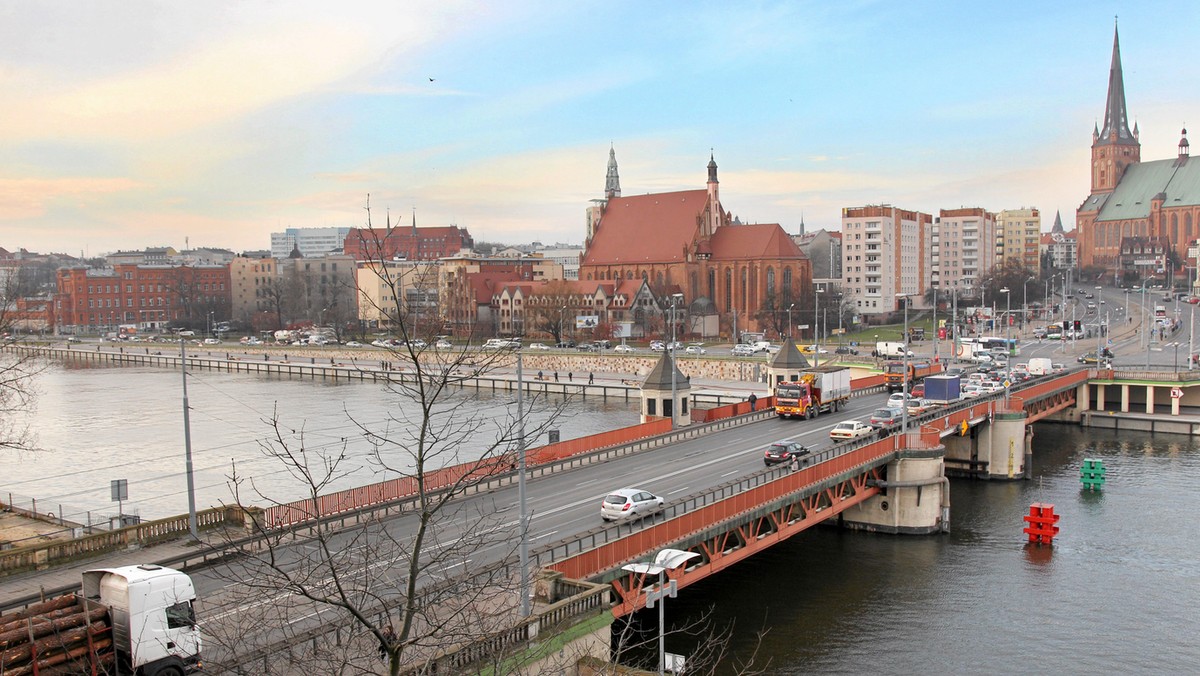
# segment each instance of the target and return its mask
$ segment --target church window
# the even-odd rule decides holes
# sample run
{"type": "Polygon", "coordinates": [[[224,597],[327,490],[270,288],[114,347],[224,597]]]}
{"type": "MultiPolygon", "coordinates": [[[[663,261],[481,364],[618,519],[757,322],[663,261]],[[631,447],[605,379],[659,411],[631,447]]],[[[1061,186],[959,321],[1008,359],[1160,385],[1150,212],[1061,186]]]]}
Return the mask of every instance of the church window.
{"type": "Polygon", "coordinates": [[[770,296],[774,295],[776,290],[775,286],[775,270],[769,266],[766,272],[766,294],[770,296]]]}
{"type": "Polygon", "coordinates": [[[716,296],[716,270],[711,268],[708,272],[708,297],[715,300],[716,296]]]}
{"type": "Polygon", "coordinates": [[[740,302],[743,307],[749,308],[748,302],[749,298],[748,289],[748,270],[744,266],[741,271],[741,287],[740,302]]]}
{"type": "Polygon", "coordinates": [[[725,292],[725,307],[733,307],[733,298],[732,291],[733,281],[731,268],[725,268],[724,290],[725,292]]]}
{"type": "Polygon", "coordinates": [[[1193,222],[1191,212],[1184,215],[1184,238],[1189,244],[1192,240],[1193,236],[1193,222]]]}
{"type": "Polygon", "coordinates": [[[657,285],[661,288],[664,284],[664,278],[662,273],[660,272],[661,273],[657,273],[656,277],[657,285]]]}
{"type": "Polygon", "coordinates": [[[791,298],[793,286],[792,271],[790,267],[785,267],[783,270],[782,291],[782,295],[786,298],[791,298]]]}
{"type": "Polygon", "coordinates": [[[1179,242],[1179,229],[1178,214],[1171,214],[1171,242],[1175,243],[1179,242]]]}

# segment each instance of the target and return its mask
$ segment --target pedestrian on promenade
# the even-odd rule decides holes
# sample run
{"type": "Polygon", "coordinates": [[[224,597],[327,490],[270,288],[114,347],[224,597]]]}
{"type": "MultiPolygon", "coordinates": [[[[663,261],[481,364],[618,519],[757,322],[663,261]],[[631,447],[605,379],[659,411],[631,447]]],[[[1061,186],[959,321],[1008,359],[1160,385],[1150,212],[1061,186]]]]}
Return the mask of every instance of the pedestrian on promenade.
{"type": "Polygon", "coordinates": [[[554,382],[559,382],[559,377],[557,371],[555,371],[554,374],[554,382]]]}
{"type": "Polygon", "coordinates": [[[751,413],[756,410],[757,397],[755,393],[751,393],[748,399],[750,406],[751,413]]]}
{"type": "Polygon", "coordinates": [[[590,372],[589,371],[588,384],[590,385],[594,384],[594,374],[590,372]]]}
{"type": "Polygon", "coordinates": [[[573,382],[573,373],[571,372],[568,373],[568,378],[569,382],[573,382]]]}

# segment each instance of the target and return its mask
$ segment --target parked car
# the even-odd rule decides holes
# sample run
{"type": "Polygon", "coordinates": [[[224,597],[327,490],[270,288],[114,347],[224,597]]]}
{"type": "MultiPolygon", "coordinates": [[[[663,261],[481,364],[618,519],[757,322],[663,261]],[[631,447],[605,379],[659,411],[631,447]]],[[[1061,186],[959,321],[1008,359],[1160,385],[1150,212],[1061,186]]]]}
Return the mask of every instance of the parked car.
{"type": "Polygon", "coordinates": [[[363,346],[362,342],[352,340],[345,343],[345,347],[354,348],[359,348],[363,346]]]}
{"type": "Polygon", "coordinates": [[[535,342],[528,345],[528,349],[536,351],[547,351],[551,348],[543,343],[539,342],[535,342]]]}
{"type": "Polygon", "coordinates": [[[585,342],[577,344],[577,350],[581,351],[590,352],[599,352],[599,347],[589,342],[585,342]]]}
{"type": "Polygon", "coordinates": [[[415,339],[408,342],[408,344],[413,350],[419,349],[423,349],[427,347],[427,343],[421,339],[415,339]]]}
{"type": "Polygon", "coordinates": [[[752,346],[743,343],[739,343],[732,348],[731,353],[734,356],[752,356],[755,352],[752,346]]]}
{"type": "Polygon", "coordinates": [[[619,353],[631,353],[636,352],[636,348],[632,346],[625,344],[621,344],[614,347],[614,352],[619,353]]]}
{"type": "Polygon", "coordinates": [[[603,499],[601,509],[601,518],[606,521],[630,520],[644,517],[656,513],[661,510],[664,504],[664,499],[645,490],[634,488],[623,488],[609,494],[603,499]]]}
{"type": "Polygon", "coordinates": [[[860,421],[845,421],[838,424],[830,431],[829,435],[831,439],[855,439],[869,436],[875,433],[875,428],[868,424],[860,421]]]}
{"type": "Polygon", "coordinates": [[[706,353],[705,348],[699,345],[690,345],[686,347],[685,352],[686,354],[695,355],[702,355],[706,353]]]}
{"type": "Polygon", "coordinates": [[[216,338],[207,338],[203,341],[205,345],[217,345],[221,344],[221,340],[216,338]]]}
{"type": "Polygon", "coordinates": [[[835,349],[835,354],[844,355],[857,355],[858,351],[855,349],[848,346],[840,346],[835,349]]]}
{"type": "Polygon", "coordinates": [[[576,342],[572,340],[568,340],[566,341],[562,341],[556,344],[555,347],[561,349],[570,349],[576,347],[576,342]]]}
{"type": "Polygon", "coordinates": [[[881,428],[900,423],[903,414],[900,408],[881,408],[875,410],[869,418],[868,423],[877,428],[881,428]]]}
{"type": "Polygon", "coordinates": [[[769,467],[775,464],[789,462],[794,458],[802,458],[810,453],[809,449],[801,444],[793,440],[783,440],[772,443],[764,452],[764,464],[769,467]]]}
{"type": "Polygon", "coordinates": [[[435,344],[435,349],[452,349],[453,345],[450,341],[445,339],[440,339],[435,344]]]}

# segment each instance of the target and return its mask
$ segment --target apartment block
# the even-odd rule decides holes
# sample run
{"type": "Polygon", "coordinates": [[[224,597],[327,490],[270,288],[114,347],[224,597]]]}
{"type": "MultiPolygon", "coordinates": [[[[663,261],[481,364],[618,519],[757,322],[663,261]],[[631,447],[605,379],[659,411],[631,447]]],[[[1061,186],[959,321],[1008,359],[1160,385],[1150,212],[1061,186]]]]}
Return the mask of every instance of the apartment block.
{"type": "Polygon", "coordinates": [[[861,207],[843,208],[842,213],[842,267],[843,291],[862,315],[888,314],[902,307],[896,294],[910,294],[914,305],[922,305],[924,292],[930,284],[932,271],[927,251],[931,243],[933,219],[931,215],[887,205],[870,205],[861,207]]]}
{"type": "Polygon", "coordinates": [[[996,215],[978,207],[947,210],[941,210],[933,228],[930,256],[932,263],[938,271],[936,288],[940,290],[956,289],[961,293],[969,295],[974,293],[980,278],[991,270],[996,263],[996,215]]]}
{"type": "Polygon", "coordinates": [[[351,229],[350,227],[315,227],[313,228],[288,228],[281,232],[271,233],[271,254],[274,258],[285,259],[296,249],[305,257],[313,257],[342,251],[345,239],[351,229]]]}
{"type": "Polygon", "coordinates": [[[997,214],[996,223],[997,240],[996,265],[1018,264],[1030,270],[1038,271],[1041,228],[1041,217],[1038,209],[1023,207],[1019,209],[1002,210],[997,214]]]}

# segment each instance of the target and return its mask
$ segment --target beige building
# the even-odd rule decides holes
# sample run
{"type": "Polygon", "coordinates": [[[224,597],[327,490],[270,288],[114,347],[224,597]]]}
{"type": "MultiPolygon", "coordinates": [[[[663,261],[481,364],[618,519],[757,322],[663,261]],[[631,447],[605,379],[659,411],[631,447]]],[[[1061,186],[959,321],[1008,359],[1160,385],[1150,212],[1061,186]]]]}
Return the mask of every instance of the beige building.
{"type": "Polygon", "coordinates": [[[273,311],[275,307],[270,297],[271,289],[278,277],[277,268],[277,260],[273,258],[256,258],[237,256],[229,263],[232,290],[231,311],[233,319],[251,324],[253,316],[259,313],[273,311]]]}
{"type": "Polygon", "coordinates": [[[996,265],[1018,264],[1027,269],[1035,271],[1039,269],[1039,254],[1041,230],[1041,221],[1039,209],[1023,207],[1019,209],[1001,210],[996,216],[996,265]]]}
{"type": "Polygon", "coordinates": [[[371,328],[391,329],[396,318],[403,316],[436,320],[438,313],[438,282],[440,266],[437,261],[403,261],[363,261],[358,263],[356,274],[356,283],[358,295],[358,318],[366,322],[371,328]]]}
{"type": "Polygon", "coordinates": [[[974,293],[981,277],[989,272],[996,263],[996,225],[995,214],[978,207],[947,210],[941,210],[933,226],[933,235],[930,255],[937,273],[936,284],[930,285],[940,290],[957,289],[961,294],[970,295],[974,293]]]}
{"type": "Polygon", "coordinates": [[[931,245],[932,215],[897,208],[889,205],[870,205],[865,207],[844,208],[842,212],[842,266],[843,292],[859,313],[866,315],[890,313],[902,307],[897,300],[897,294],[910,294],[914,306],[923,305],[923,293],[930,286],[932,270],[927,252],[931,245]]]}
{"type": "Polygon", "coordinates": [[[439,260],[438,293],[440,316],[447,329],[457,335],[496,335],[498,328],[498,317],[492,301],[504,284],[515,282],[538,282],[564,279],[563,266],[553,260],[534,255],[488,256],[473,254],[462,254],[439,260]]]}

